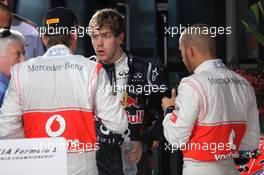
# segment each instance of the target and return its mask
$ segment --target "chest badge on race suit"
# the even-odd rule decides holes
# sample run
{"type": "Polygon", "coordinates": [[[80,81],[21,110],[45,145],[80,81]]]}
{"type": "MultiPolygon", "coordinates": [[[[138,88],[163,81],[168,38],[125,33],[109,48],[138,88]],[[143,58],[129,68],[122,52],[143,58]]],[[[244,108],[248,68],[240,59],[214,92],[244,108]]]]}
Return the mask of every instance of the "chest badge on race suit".
{"type": "Polygon", "coordinates": [[[47,121],[45,126],[47,135],[51,137],[56,137],[61,136],[64,132],[66,128],[66,123],[64,118],[60,115],[54,115],[50,117],[47,121]]]}

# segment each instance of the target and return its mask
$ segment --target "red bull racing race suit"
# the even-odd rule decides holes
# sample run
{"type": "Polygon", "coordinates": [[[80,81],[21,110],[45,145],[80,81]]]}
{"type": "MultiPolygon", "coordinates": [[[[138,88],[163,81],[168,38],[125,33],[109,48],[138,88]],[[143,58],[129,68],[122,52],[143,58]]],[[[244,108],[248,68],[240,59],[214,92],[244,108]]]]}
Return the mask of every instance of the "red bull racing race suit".
{"type": "MultiPolygon", "coordinates": [[[[149,62],[141,58],[138,58],[124,52],[120,59],[113,64],[108,65],[102,64],[106,71],[112,86],[107,90],[110,91],[119,98],[125,109],[129,123],[128,129],[122,134],[117,134],[106,129],[104,125],[99,121],[96,122],[97,138],[100,144],[100,148],[97,152],[97,163],[100,175],[110,175],[114,174],[119,175],[123,175],[121,152],[120,145],[123,143],[124,137],[129,137],[131,141],[141,141],[141,133],[143,122],[145,122],[146,118],[147,99],[149,99],[150,94],[160,93],[165,92],[166,88],[160,67],[149,62]]],[[[161,100],[157,100],[158,106],[160,107],[161,100]]],[[[142,167],[138,164],[138,173],[142,167]]],[[[94,57],[90,59],[95,59],[94,57]]]]}

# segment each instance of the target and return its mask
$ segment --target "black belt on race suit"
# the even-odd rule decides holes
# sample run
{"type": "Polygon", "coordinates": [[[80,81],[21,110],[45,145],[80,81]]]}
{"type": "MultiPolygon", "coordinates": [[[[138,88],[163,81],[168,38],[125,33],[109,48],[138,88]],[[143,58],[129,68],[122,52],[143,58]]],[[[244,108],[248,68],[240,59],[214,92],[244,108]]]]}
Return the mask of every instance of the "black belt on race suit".
{"type": "Polygon", "coordinates": [[[99,143],[110,144],[116,145],[120,145],[122,144],[124,139],[123,138],[121,134],[115,134],[107,129],[99,120],[98,122],[97,120],[96,125],[97,140],[99,143]]]}

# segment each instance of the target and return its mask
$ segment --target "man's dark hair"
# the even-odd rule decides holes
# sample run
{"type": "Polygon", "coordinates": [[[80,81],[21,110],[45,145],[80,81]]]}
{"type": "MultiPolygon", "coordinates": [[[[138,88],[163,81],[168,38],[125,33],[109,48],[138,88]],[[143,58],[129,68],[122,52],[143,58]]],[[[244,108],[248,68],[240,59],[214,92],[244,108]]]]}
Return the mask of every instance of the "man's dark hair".
{"type": "Polygon", "coordinates": [[[76,16],[73,11],[68,8],[62,7],[56,7],[54,8],[49,10],[46,14],[43,20],[43,24],[45,29],[45,34],[44,34],[47,39],[47,48],[51,48],[50,47],[58,44],[62,44],[68,47],[72,46],[71,45],[72,37],[72,30],[77,28],[78,24],[78,20],[76,16]]]}
{"type": "Polygon", "coordinates": [[[66,35],[61,35],[49,36],[45,36],[47,39],[47,48],[49,48],[53,46],[58,44],[62,44],[68,47],[70,47],[72,38],[72,35],[70,34],[64,34],[66,35]]]}
{"type": "Polygon", "coordinates": [[[216,52],[216,48],[215,37],[212,36],[209,31],[210,31],[210,26],[206,24],[201,23],[197,23],[185,29],[182,36],[182,41],[185,46],[192,45],[199,49],[200,51],[205,52],[209,52],[213,54],[217,53],[216,52]],[[204,32],[205,31],[207,32],[204,32]]]}

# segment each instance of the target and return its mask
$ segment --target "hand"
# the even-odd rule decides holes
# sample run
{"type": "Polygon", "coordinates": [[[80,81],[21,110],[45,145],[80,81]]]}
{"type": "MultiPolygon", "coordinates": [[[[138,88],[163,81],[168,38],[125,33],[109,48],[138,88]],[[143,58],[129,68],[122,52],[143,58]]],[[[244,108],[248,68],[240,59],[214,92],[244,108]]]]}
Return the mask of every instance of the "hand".
{"type": "Polygon", "coordinates": [[[170,106],[175,106],[176,92],[177,91],[173,88],[171,91],[171,98],[165,97],[162,98],[162,106],[163,110],[164,110],[170,106]]]}
{"type": "Polygon", "coordinates": [[[130,151],[126,157],[128,161],[129,161],[136,164],[137,163],[140,161],[142,154],[142,143],[138,141],[131,141],[131,142],[133,145],[133,147],[131,151],[130,151]]]}

